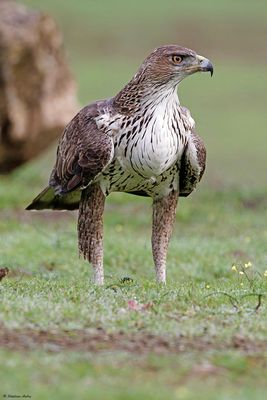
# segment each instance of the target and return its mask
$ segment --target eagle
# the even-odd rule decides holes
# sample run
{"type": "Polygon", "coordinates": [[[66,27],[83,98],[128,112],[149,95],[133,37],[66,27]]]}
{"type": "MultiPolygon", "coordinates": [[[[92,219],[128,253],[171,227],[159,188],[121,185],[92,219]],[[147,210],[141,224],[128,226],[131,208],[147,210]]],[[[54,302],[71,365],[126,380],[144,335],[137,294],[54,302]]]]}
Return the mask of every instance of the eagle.
{"type": "Polygon", "coordinates": [[[206,152],[203,141],[196,131],[194,121],[188,109],[180,104],[177,91],[178,86],[183,79],[197,72],[209,72],[213,75],[213,66],[209,60],[190,49],[176,45],[167,45],[156,48],[143,62],[135,75],[118,94],[111,98],[95,102],[82,108],[66,127],[59,142],[55,164],[50,177],[49,184],[33,201],[26,209],[31,210],[49,209],[62,210],[79,210],[77,227],[79,253],[92,264],[94,284],[103,285],[104,281],[103,250],[103,215],[106,196],[113,192],[122,192],[151,197],[153,202],[152,221],[152,250],[157,282],[166,284],[166,257],[176,213],[176,208],[179,196],[188,196],[200,181],[205,170],[206,152]]]}

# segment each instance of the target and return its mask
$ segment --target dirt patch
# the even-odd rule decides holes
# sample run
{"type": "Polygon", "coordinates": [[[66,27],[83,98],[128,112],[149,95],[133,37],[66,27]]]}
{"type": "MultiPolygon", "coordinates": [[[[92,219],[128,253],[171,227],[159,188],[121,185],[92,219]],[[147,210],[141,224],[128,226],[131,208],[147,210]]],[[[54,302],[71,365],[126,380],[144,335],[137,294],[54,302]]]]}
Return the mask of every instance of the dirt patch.
{"type": "MultiPolygon", "coordinates": [[[[134,57],[136,61],[146,54],[149,48],[153,49],[156,45],[172,43],[176,37],[177,43],[195,49],[201,54],[211,57],[214,62],[220,58],[228,62],[257,60],[257,64],[263,64],[266,60],[266,52],[262,51],[264,50],[267,27],[264,18],[258,18],[244,15],[240,12],[240,16],[217,15],[212,17],[210,14],[204,15],[179,15],[175,12],[167,18],[161,19],[161,29],[157,30],[153,29],[153,39],[148,38],[147,31],[152,21],[149,17],[145,23],[140,23],[138,36],[146,38],[140,50],[141,42],[132,46],[126,45],[130,40],[125,40],[125,36],[120,35],[114,31],[106,30],[106,32],[96,30],[93,26],[87,23],[83,25],[83,29],[72,30],[71,37],[68,31],[63,31],[66,37],[66,41],[70,47],[75,48],[76,54],[83,55],[88,53],[88,42],[86,38],[90,37],[90,53],[91,59],[94,57],[102,57],[103,53],[114,56],[114,54],[123,59],[134,57]]],[[[128,39],[136,36],[131,34],[137,29],[134,24],[128,23],[127,30],[128,39]]]]}
{"type": "Polygon", "coordinates": [[[246,338],[240,337],[233,337],[229,343],[216,342],[204,337],[186,338],[187,337],[171,338],[151,334],[143,332],[130,334],[124,332],[108,333],[101,329],[97,330],[93,333],[85,330],[76,330],[59,332],[53,331],[39,331],[31,329],[17,330],[8,329],[2,326],[0,330],[0,347],[7,349],[23,351],[28,350],[40,349],[51,352],[71,351],[86,352],[117,351],[126,351],[131,353],[142,354],[153,352],[158,354],[175,353],[180,353],[196,351],[223,350],[235,349],[247,354],[263,353],[267,351],[267,341],[252,341],[246,338]]]}
{"type": "Polygon", "coordinates": [[[6,268],[0,268],[0,281],[8,275],[9,271],[9,269],[5,267],[6,268]]]}
{"type": "Polygon", "coordinates": [[[10,270],[9,268],[5,267],[4,268],[0,268],[0,281],[4,278],[8,276],[8,278],[23,278],[32,277],[33,275],[32,273],[21,268],[13,268],[10,270]]]}
{"type": "Polygon", "coordinates": [[[47,210],[37,211],[27,211],[23,209],[5,209],[0,211],[0,219],[6,221],[14,219],[19,222],[24,223],[32,223],[41,221],[45,221],[48,223],[57,223],[63,221],[63,222],[68,221],[75,221],[77,217],[77,212],[69,211],[56,211],[52,210],[48,211],[47,210]]]}
{"type": "Polygon", "coordinates": [[[257,197],[246,199],[245,198],[241,199],[241,204],[244,208],[252,210],[264,209],[266,206],[266,196],[259,196],[257,197]]]}

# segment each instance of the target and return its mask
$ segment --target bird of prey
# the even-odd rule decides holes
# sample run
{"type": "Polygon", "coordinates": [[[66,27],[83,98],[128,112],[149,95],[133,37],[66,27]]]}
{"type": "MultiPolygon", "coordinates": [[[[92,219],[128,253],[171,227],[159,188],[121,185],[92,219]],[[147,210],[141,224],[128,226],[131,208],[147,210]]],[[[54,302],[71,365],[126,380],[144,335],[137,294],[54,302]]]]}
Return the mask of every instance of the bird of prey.
{"type": "Polygon", "coordinates": [[[193,50],[176,45],[167,45],[155,49],[145,60],[129,83],[114,97],[96,102],[84,107],[71,121],[66,127],[58,145],[56,162],[51,174],[48,187],[39,194],[27,208],[29,210],[52,209],[79,209],[78,220],[78,241],[80,254],[92,264],[94,284],[102,285],[104,281],[103,254],[103,217],[105,197],[112,192],[122,192],[151,197],[153,201],[152,250],[157,282],[166,283],[166,262],[167,250],[175,217],[178,196],[187,196],[193,191],[200,180],[205,169],[206,151],[203,141],[196,132],[194,121],[188,109],[180,105],[177,90],[178,85],[184,78],[197,72],[208,71],[213,74],[213,66],[209,60],[199,55],[193,50]]]}

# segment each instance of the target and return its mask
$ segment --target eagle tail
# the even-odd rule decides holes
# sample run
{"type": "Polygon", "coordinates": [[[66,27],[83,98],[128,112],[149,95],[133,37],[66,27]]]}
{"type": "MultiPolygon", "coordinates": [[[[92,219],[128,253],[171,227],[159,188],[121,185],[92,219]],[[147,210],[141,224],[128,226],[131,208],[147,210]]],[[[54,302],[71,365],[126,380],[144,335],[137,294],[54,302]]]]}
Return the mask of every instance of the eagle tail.
{"type": "Polygon", "coordinates": [[[26,210],[41,210],[45,209],[62,210],[74,210],[79,208],[79,204],[81,195],[81,191],[77,190],[63,195],[54,194],[56,193],[52,187],[48,186],[26,207],[26,210]]]}

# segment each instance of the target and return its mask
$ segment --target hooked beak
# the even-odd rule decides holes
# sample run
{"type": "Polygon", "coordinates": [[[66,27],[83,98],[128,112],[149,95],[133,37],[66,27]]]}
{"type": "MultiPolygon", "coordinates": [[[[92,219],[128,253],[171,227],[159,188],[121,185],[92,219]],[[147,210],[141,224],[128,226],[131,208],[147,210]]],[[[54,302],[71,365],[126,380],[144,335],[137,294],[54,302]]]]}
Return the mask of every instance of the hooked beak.
{"type": "Polygon", "coordinates": [[[199,63],[198,70],[202,72],[210,72],[211,76],[213,75],[213,66],[211,62],[206,58],[202,56],[198,55],[196,57],[199,63]]]}

